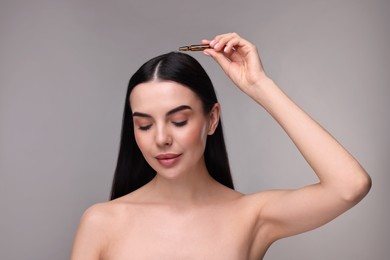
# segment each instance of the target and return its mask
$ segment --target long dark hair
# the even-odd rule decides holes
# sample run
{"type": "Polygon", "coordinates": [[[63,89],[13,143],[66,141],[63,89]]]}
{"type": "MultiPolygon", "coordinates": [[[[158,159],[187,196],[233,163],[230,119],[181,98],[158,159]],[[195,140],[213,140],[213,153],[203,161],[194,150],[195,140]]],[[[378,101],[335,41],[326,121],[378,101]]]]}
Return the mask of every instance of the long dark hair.
{"type": "MultiPolygon", "coordinates": [[[[111,196],[111,200],[127,194],[139,188],[147,183],[155,177],[156,173],[149,165],[144,158],[135,141],[133,125],[132,113],[129,101],[129,97],[131,92],[138,84],[158,79],[177,82],[191,89],[201,99],[205,113],[210,112],[214,104],[218,102],[214,88],[210,79],[205,71],[196,59],[186,54],[172,52],[154,58],[142,65],[130,79],[127,91],[125,102],[122,125],[120,146],[117,164],[112,185],[111,196]]],[[[234,187],[231,175],[225,143],[223,135],[222,123],[220,121],[214,134],[208,136],[204,154],[206,166],[210,174],[215,180],[228,187],[234,189],[234,187]]]]}

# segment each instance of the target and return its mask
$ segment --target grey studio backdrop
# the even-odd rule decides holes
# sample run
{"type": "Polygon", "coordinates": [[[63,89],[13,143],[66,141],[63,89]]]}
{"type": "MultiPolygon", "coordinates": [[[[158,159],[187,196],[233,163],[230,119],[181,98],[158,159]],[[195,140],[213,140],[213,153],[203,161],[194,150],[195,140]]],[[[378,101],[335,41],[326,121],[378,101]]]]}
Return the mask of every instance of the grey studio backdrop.
{"type": "MultiPolygon", "coordinates": [[[[332,222],[314,231],[279,241],[273,245],[264,259],[352,259],[356,260],[377,259],[390,259],[389,191],[390,145],[389,139],[390,127],[389,25],[390,1],[371,0],[229,1],[181,1],[123,1],[84,0],[62,1],[1,1],[0,13],[0,259],[8,260],[33,259],[69,259],[74,234],[83,211],[92,204],[107,200],[117,156],[123,104],[128,79],[142,63],[154,56],[175,50],[182,45],[199,42],[202,38],[211,38],[216,34],[235,31],[258,46],[267,72],[289,96],[332,133],[362,164],[373,178],[373,188],[367,197],[358,205],[332,222]]],[[[228,148],[237,191],[247,193],[276,188],[295,188],[317,181],[313,173],[286,135],[266,112],[233,86],[215,63],[200,53],[193,53],[211,76],[220,100],[228,148]]]]}

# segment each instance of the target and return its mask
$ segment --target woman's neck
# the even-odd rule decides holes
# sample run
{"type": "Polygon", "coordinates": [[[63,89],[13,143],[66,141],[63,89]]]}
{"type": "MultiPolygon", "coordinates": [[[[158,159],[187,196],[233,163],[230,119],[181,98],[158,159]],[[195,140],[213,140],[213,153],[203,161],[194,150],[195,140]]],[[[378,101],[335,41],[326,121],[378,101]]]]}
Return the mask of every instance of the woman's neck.
{"type": "Polygon", "coordinates": [[[162,203],[190,205],[193,204],[204,203],[208,201],[212,198],[220,184],[213,179],[208,172],[206,166],[204,165],[191,172],[181,174],[180,176],[170,179],[158,174],[155,177],[148,185],[149,191],[154,195],[153,197],[158,199],[158,201],[162,203]]]}

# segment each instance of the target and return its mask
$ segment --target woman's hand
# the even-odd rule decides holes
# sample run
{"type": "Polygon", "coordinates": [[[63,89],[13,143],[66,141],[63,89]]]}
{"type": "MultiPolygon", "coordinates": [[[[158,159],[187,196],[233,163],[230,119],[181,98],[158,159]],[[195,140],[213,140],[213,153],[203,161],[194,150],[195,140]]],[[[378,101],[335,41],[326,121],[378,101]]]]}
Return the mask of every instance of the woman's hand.
{"type": "Polygon", "coordinates": [[[211,48],[204,51],[205,54],[214,58],[224,71],[239,88],[247,94],[251,96],[252,90],[255,85],[260,85],[263,80],[268,78],[264,71],[259,55],[255,46],[235,33],[229,33],[216,36],[213,40],[203,40],[202,43],[211,45],[211,48]]]}

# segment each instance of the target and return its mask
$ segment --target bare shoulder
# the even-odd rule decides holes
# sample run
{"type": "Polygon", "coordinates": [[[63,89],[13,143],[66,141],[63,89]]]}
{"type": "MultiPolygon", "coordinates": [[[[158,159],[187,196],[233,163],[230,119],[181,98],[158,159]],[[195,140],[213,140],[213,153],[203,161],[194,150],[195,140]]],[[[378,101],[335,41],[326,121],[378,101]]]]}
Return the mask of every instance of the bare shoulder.
{"type": "Polygon", "coordinates": [[[269,206],[277,202],[281,198],[289,193],[289,190],[267,190],[251,194],[243,195],[241,200],[244,207],[248,209],[245,213],[256,219],[257,224],[259,228],[265,228],[274,220],[273,217],[269,215],[268,210],[269,206]]]}
{"type": "Polygon", "coordinates": [[[105,231],[107,235],[113,227],[121,218],[126,213],[131,209],[131,200],[126,196],[111,201],[103,202],[95,204],[88,208],[84,213],[82,217],[80,222],[80,226],[85,225],[85,226],[95,230],[105,231]]]}
{"type": "Polygon", "coordinates": [[[105,223],[110,221],[114,214],[114,204],[110,202],[104,202],[95,204],[91,206],[87,209],[85,211],[81,218],[80,225],[84,225],[95,226],[97,227],[105,224],[105,223]]]}
{"type": "Polygon", "coordinates": [[[100,226],[103,228],[106,226],[112,227],[112,225],[120,219],[124,214],[132,210],[132,205],[137,204],[137,201],[133,199],[133,197],[129,194],[114,200],[95,204],[88,208],[84,213],[82,217],[81,222],[85,222],[92,226],[100,226]]]}
{"type": "Polygon", "coordinates": [[[71,259],[90,259],[99,258],[106,245],[110,238],[111,228],[115,223],[116,216],[120,210],[117,202],[108,201],[110,202],[97,203],[86,209],[82,216],[76,233],[73,245],[72,255],[71,259]]]}
{"type": "Polygon", "coordinates": [[[254,193],[253,194],[231,193],[233,204],[234,206],[230,209],[238,213],[242,218],[256,226],[260,225],[263,220],[261,216],[262,211],[265,205],[270,201],[272,197],[277,196],[278,192],[270,191],[264,191],[260,192],[254,193]]]}
{"type": "Polygon", "coordinates": [[[263,191],[250,194],[246,194],[242,196],[243,202],[249,205],[254,208],[256,208],[260,210],[270,201],[276,197],[280,196],[286,192],[285,190],[265,190],[267,191],[263,191]]]}

